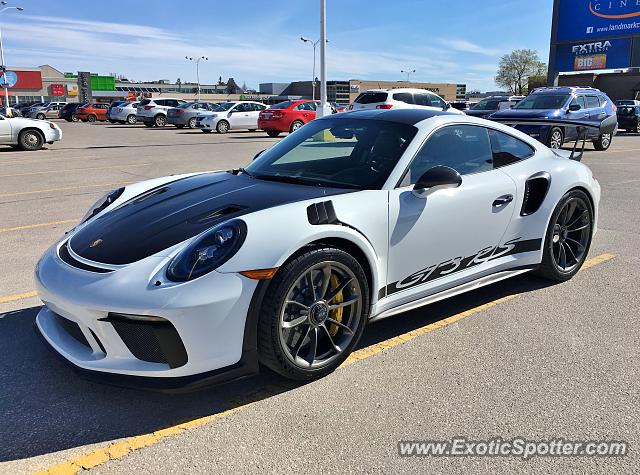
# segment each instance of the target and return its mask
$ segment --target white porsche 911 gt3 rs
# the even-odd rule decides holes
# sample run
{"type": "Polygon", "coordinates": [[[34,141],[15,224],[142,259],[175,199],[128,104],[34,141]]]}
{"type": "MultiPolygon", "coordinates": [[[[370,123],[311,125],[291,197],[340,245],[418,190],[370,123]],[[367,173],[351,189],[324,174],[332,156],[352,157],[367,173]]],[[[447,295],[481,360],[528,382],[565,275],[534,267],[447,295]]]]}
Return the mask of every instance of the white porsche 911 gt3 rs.
{"type": "Polygon", "coordinates": [[[600,186],[586,166],[508,126],[471,117],[424,110],[374,110],[333,115],[311,122],[260,155],[244,169],[159,178],[116,190],[94,204],[80,224],[44,254],[34,271],[39,295],[45,305],[36,318],[36,327],[47,343],[78,369],[108,382],[151,388],[191,387],[253,374],[262,364],[288,377],[307,380],[323,376],[342,364],[357,343],[367,323],[532,270],[559,282],[571,278],[583,264],[596,228],[600,186]]]}

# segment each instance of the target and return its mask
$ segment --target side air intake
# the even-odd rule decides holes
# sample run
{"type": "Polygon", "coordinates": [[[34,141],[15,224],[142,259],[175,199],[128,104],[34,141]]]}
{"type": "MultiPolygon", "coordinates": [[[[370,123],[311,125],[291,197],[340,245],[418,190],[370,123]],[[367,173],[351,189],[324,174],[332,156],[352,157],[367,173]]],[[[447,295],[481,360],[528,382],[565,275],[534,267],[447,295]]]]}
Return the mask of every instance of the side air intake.
{"type": "Polygon", "coordinates": [[[534,214],[541,206],[548,192],[551,180],[551,176],[546,172],[541,172],[533,175],[526,181],[523,204],[521,211],[521,216],[528,216],[534,214]]]}

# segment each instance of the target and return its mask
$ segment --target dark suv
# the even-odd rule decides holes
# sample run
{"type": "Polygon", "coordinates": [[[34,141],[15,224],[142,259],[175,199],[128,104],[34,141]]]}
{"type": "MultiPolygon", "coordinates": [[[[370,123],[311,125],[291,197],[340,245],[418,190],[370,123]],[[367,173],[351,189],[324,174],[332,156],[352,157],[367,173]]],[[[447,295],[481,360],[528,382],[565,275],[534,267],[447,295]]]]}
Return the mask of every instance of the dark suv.
{"type": "MultiPolygon", "coordinates": [[[[606,94],[595,88],[567,87],[547,87],[536,89],[528,96],[511,109],[497,112],[491,115],[490,118],[511,119],[549,119],[557,121],[581,121],[600,122],[616,114],[616,107],[606,94]]],[[[551,148],[560,148],[565,142],[577,139],[577,128],[569,126],[516,125],[517,129],[537,139],[551,148]]],[[[613,134],[604,134],[600,135],[596,129],[588,129],[587,138],[592,141],[596,150],[606,150],[610,147],[613,134]]]]}
{"type": "Polygon", "coordinates": [[[628,132],[636,132],[640,133],[640,105],[627,105],[625,106],[619,106],[617,112],[617,117],[618,125],[619,129],[624,130],[628,132]]]}

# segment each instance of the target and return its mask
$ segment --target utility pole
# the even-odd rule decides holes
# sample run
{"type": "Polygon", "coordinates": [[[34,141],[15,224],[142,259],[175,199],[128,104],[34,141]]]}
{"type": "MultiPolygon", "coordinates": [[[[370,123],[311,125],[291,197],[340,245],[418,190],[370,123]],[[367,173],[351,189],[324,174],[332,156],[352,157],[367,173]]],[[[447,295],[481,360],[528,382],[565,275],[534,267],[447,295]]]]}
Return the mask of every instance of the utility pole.
{"type": "Polygon", "coordinates": [[[331,113],[327,103],[327,82],[326,59],[326,0],[320,0],[320,83],[320,107],[316,112],[316,117],[322,117],[331,113]]]}

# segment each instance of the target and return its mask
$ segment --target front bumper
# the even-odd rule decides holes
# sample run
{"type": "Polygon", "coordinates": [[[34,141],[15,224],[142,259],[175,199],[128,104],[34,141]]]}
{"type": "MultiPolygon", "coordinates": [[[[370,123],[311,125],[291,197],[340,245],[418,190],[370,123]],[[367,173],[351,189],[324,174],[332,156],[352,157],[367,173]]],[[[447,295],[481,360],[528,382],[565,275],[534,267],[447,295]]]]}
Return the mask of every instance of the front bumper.
{"type": "Polygon", "coordinates": [[[252,374],[257,371],[257,352],[254,338],[247,339],[247,329],[254,337],[253,324],[247,328],[246,321],[251,309],[257,282],[238,275],[214,272],[188,283],[155,285],[170,258],[154,256],[108,273],[100,273],[77,268],[61,260],[58,246],[54,246],[43,257],[36,268],[35,279],[39,296],[45,305],[36,317],[35,326],[49,346],[84,374],[107,383],[151,389],[165,389],[190,388],[252,374]],[[113,320],[117,314],[159,317],[171,331],[163,336],[144,324],[135,325],[125,322],[125,326],[113,320]],[[183,357],[168,354],[181,346],[184,352],[183,357]]]}
{"type": "Polygon", "coordinates": [[[60,127],[56,126],[56,129],[48,128],[44,130],[45,140],[48,143],[52,142],[59,141],[62,139],[62,131],[60,127]]]}

